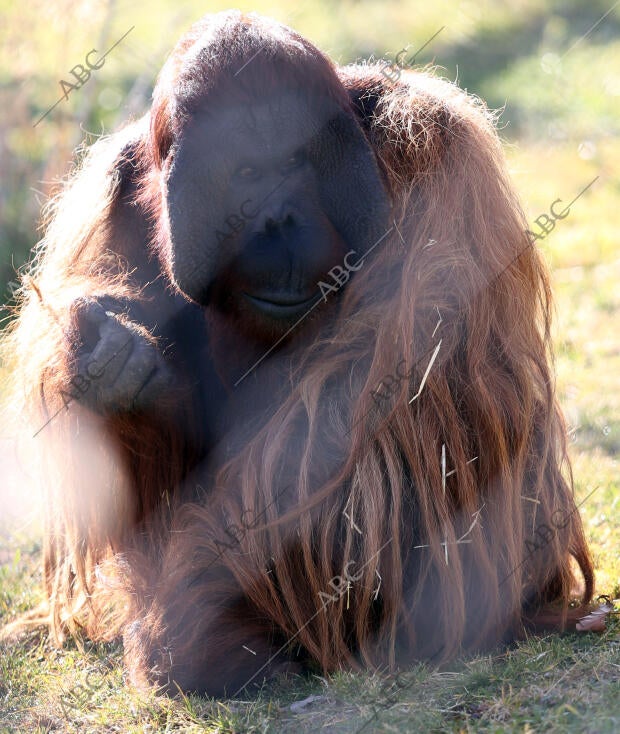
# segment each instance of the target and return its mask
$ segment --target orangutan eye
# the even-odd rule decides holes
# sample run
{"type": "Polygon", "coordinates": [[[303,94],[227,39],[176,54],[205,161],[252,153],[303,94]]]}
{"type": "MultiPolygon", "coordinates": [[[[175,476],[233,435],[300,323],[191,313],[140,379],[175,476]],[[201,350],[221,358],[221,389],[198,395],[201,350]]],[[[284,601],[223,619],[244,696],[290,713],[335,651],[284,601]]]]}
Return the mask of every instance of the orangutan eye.
{"type": "Polygon", "coordinates": [[[289,157],[284,166],[284,170],[293,170],[302,166],[306,161],[306,156],[304,151],[300,150],[295,153],[289,157]]]}
{"type": "Polygon", "coordinates": [[[250,180],[258,178],[260,174],[258,169],[254,167],[250,166],[244,166],[236,171],[236,176],[243,179],[250,180]]]}

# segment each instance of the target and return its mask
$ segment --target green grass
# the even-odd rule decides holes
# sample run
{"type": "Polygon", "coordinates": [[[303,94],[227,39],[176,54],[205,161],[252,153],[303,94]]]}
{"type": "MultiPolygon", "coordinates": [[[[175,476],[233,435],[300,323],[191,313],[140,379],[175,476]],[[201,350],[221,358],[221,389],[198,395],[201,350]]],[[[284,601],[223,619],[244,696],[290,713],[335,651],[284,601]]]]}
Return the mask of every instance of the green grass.
{"type": "Polygon", "coordinates": [[[71,647],[58,652],[36,634],[0,660],[1,731],[134,732],[344,732],[534,732],[617,733],[620,721],[619,623],[615,620],[603,636],[553,636],[530,639],[505,652],[459,661],[441,672],[420,664],[395,680],[377,675],[336,674],[330,678],[283,678],[263,688],[257,697],[218,702],[194,696],[180,696],[175,699],[136,692],[123,684],[119,649],[99,646],[81,652],[71,647]]]}

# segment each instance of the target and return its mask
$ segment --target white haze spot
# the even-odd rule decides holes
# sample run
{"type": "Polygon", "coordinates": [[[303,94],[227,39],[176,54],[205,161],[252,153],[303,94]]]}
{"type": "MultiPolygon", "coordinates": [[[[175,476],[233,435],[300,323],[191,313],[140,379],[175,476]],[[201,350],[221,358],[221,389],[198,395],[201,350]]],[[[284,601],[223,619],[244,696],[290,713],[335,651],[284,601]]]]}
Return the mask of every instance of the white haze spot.
{"type": "MultiPolygon", "coordinates": [[[[76,405],[71,405],[69,410],[79,414],[79,422],[70,437],[60,428],[66,416],[60,415],[35,437],[36,428],[25,423],[0,438],[0,564],[6,561],[24,540],[43,540],[43,520],[48,520],[50,508],[44,505],[43,498],[48,493],[54,493],[71,506],[71,516],[92,535],[93,531],[102,536],[118,529],[119,517],[126,517],[131,512],[127,482],[120,457],[104,436],[100,423],[89,416],[76,405]]],[[[3,420],[2,425],[6,427],[12,422],[3,420]]]]}

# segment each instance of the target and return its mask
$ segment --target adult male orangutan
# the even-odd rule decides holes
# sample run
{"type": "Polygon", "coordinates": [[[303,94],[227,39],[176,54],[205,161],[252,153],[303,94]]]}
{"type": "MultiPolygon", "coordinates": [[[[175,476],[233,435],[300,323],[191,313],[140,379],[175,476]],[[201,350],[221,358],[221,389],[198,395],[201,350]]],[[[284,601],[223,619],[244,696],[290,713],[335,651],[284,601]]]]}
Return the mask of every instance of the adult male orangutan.
{"type": "Polygon", "coordinates": [[[22,309],[3,346],[14,362],[15,406],[34,420],[35,445],[46,455],[45,618],[56,641],[79,630],[96,640],[123,636],[130,679],[220,695],[232,694],[276,671],[364,665],[399,666],[416,659],[442,660],[516,638],[528,627],[564,627],[584,611],[569,607],[575,558],[585,581],[581,604],[592,598],[593,570],[565,468],[564,427],[556,405],[550,363],[548,279],[507,176],[491,113],[465,92],[426,73],[404,71],[399,79],[388,80],[375,63],[339,68],[295,31],[263,17],[232,11],[204,17],[179,41],[158,78],[150,114],[94,145],[78,173],[60,197],[24,288],[22,309]]]}

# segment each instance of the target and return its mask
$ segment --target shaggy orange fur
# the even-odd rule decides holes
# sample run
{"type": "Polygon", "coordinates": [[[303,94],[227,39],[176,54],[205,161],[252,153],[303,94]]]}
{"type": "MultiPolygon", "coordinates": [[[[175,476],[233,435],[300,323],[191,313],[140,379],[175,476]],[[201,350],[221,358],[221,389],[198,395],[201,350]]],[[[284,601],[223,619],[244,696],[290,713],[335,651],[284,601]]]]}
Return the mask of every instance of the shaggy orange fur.
{"type": "MultiPolygon", "coordinates": [[[[38,427],[55,415],[36,440],[47,453],[45,575],[50,630],[57,641],[81,629],[94,640],[124,635],[127,661],[134,682],[180,682],[185,688],[229,693],[268,672],[310,659],[324,671],[361,664],[396,666],[416,658],[442,659],[512,639],[538,623],[561,628],[577,616],[568,604],[576,584],[571,557],[585,579],[582,602],[592,599],[593,573],[579,514],[575,510],[563,423],[555,400],[550,341],[551,290],[543,261],[525,234],[526,222],[507,174],[493,116],[474,98],[429,72],[406,72],[393,84],[372,64],[336,68],[315,50],[310,70],[287,48],[300,37],[268,21],[232,14],[205,18],[179,42],[158,83],[151,117],[97,143],[50,212],[48,229],[27,280],[21,312],[4,339],[4,350],[14,362],[15,404],[38,427]],[[268,419],[238,436],[232,452],[214,453],[212,472],[201,472],[203,428],[183,384],[169,394],[159,422],[131,413],[104,419],[62,396],[73,373],[69,334],[75,298],[100,294],[158,303],[167,316],[183,308],[183,297],[169,289],[165,270],[144,249],[165,248],[157,226],[160,166],[180,124],[175,117],[175,80],[192,53],[195,81],[206,85],[212,58],[195,50],[233,27],[273,35],[300,79],[325,88],[356,117],[374,152],[392,200],[393,224],[347,285],[324,324],[314,324],[291,348],[286,390],[276,390],[268,419]],[[530,554],[527,547],[541,526],[554,528],[545,546],[530,554]],[[187,501],[179,488],[188,481],[201,484],[204,494],[187,501]],[[204,672],[217,666],[217,681],[204,672]]],[[[240,68],[254,51],[240,42],[230,56],[240,68]]],[[[269,390],[269,372],[257,370],[255,380],[269,390]]]]}

